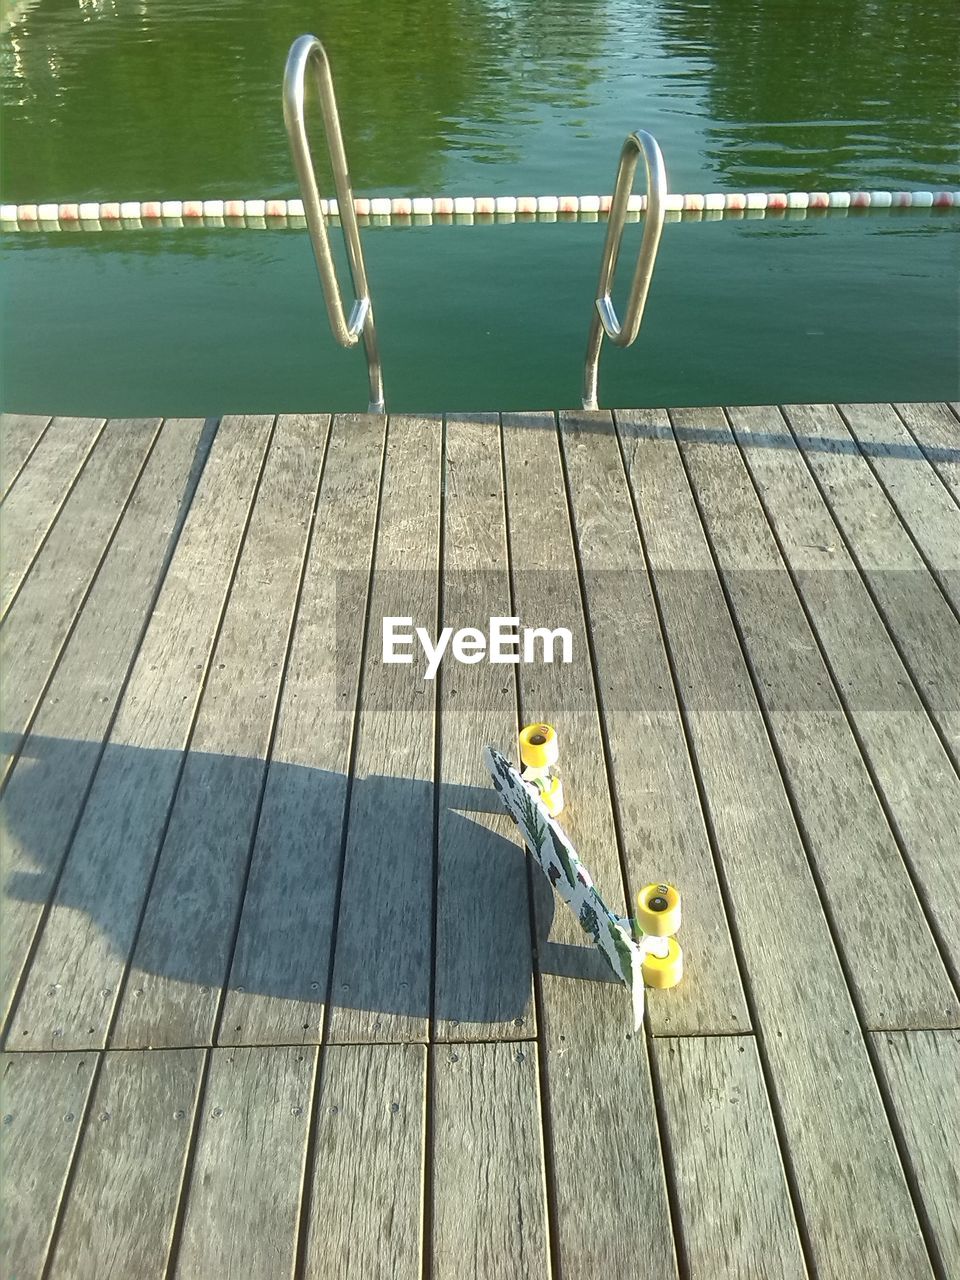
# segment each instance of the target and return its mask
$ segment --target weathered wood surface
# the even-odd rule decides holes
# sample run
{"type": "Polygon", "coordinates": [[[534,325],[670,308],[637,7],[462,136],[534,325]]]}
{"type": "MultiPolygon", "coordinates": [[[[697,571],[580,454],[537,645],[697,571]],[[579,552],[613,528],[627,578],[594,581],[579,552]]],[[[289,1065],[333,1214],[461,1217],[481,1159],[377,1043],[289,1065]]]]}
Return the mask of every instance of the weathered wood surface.
{"type": "Polygon", "coordinates": [[[570,484],[570,501],[583,576],[590,637],[597,664],[597,686],[605,724],[607,753],[615,788],[628,877],[634,894],[645,884],[663,880],[683,886],[683,939],[690,981],[671,993],[650,992],[650,1023],[656,1034],[706,1034],[748,1030],[749,1020],[673,684],[615,431],[610,414],[562,413],[561,436],[570,484]]]}
{"type": "Polygon", "coordinates": [[[895,407],[914,439],[922,450],[926,458],[956,501],[960,504],[960,423],[948,405],[932,403],[898,403],[895,407]]]}
{"type": "MultiPolygon", "coordinates": [[[[536,1048],[533,1044],[483,1043],[438,1046],[434,1051],[434,1122],[432,1275],[439,1280],[483,1280],[495,1276],[508,1280],[548,1280],[551,1274],[548,1237],[536,1048]]],[[[590,1207],[585,1203],[582,1211],[589,1217],[590,1207]]]]}
{"type": "Polygon", "coordinates": [[[356,748],[329,1009],[329,1037],[333,1043],[427,1041],[430,1010],[434,896],[434,818],[435,682],[423,679],[423,656],[414,649],[410,665],[389,665],[382,662],[384,617],[408,617],[435,636],[437,619],[442,425],[438,418],[393,417],[388,428],[380,515],[371,588],[370,616],[361,689],[356,748]]]}
{"type": "Polygon", "coordinates": [[[41,1275],[82,1121],[97,1061],[97,1054],[29,1054],[0,1055],[0,1213],[3,1271],[10,1279],[25,1280],[41,1275]]]}
{"type": "MultiPolygon", "coordinates": [[[[550,1085],[547,1131],[559,1247],[566,1278],[629,1273],[639,1257],[659,1276],[674,1276],[676,1265],[645,1036],[632,1036],[629,998],[621,984],[615,983],[569,910],[553,894],[537,868],[533,887],[542,1022],[541,1039],[550,1085]],[[584,1142],[584,1133],[621,1134],[616,1142],[584,1142]]],[[[609,907],[618,914],[627,911],[563,477],[556,423],[552,414],[503,415],[503,435],[515,614],[528,625],[569,628],[572,632],[573,664],[518,666],[522,720],[527,723],[549,716],[559,735],[566,808],[561,820],[609,907]]]]}
{"type": "MultiPolygon", "coordinates": [[[[438,768],[439,808],[434,1033],[437,1040],[522,1039],[535,1034],[527,861],[514,842],[504,838],[503,816],[476,744],[508,746],[518,734],[515,678],[511,668],[483,662],[471,664],[450,663],[440,670],[441,736],[438,768]],[[493,876],[501,890],[494,912],[485,909],[493,876]]],[[[442,625],[455,628],[483,626],[490,617],[512,615],[507,555],[501,450],[497,416],[446,421],[442,601],[442,625]]]]}
{"type": "MultiPolygon", "coordinates": [[[[929,571],[907,530],[854,441],[835,406],[786,406],[785,416],[828,508],[865,580],[898,649],[955,765],[960,765],[960,624],[929,571]]],[[[803,479],[801,471],[793,470],[794,478],[803,479]]]]}
{"type": "Polygon", "coordinates": [[[92,450],[95,446],[106,421],[102,419],[74,419],[58,418],[53,421],[30,458],[30,463],[0,510],[0,617],[4,616],[92,450]]]}
{"type": "Polygon", "coordinates": [[[213,656],[112,1036],[112,1047],[170,1046],[211,1043],[222,988],[228,976],[273,725],[329,420],[297,416],[279,418],[213,656]]]}
{"type": "Polygon", "coordinates": [[[692,746],[725,876],[748,982],[796,1182],[813,1260],[820,1276],[841,1280],[861,1270],[895,1269],[902,1276],[928,1277],[929,1263],[845,980],[748,672],[665,411],[621,411],[616,416],[624,447],[629,481],[635,495],[690,729],[692,746]],[[829,1124],[813,1122],[826,1079],[833,1081],[829,1124]]]}
{"type": "Polygon", "coordinates": [[[315,1113],[316,1143],[311,1181],[305,1192],[310,1205],[303,1276],[316,1280],[334,1276],[347,1280],[363,1280],[379,1274],[394,1280],[419,1280],[422,1275],[426,1091],[426,1047],[421,1045],[332,1046],[324,1055],[315,1113]]]}
{"type": "Polygon", "coordinates": [[[904,426],[892,405],[840,405],[840,410],[891,501],[906,524],[941,588],[955,610],[960,612],[960,508],[904,426]]]}
{"type": "Polygon", "coordinates": [[[203,1050],[192,1048],[172,1051],[105,1054],[83,1136],[70,1193],[56,1243],[49,1275],[67,1280],[122,1280],[165,1275],[198,1099],[204,1058],[203,1050]]]}
{"type": "MultiPolygon", "coordinates": [[[[934,925],[955,986],[960,970],[960,878],[955,875],[952,851],[960,846],[960,782],[883,622],[788,431],[776,408],[730,409],[731,422],[825,656],[843,697],[843,702],[916,885],[929,920],[934,925]]],[[[946,1006],[937,1025],[951,1024],[952,1014],[946,1006]]]]}
{"type": "Polygon", "coordinates": [[[960,1275],[960,1033],[953,1031],[912,1031],[899,1034],[877,1034],[872,1038],[905,1140],[907,1153],[929,1221],[944,1277],[960,1275]]]}
{"type": "MultiPolygon", "coordinates": [[[[871,1028],[958,1025],[960,1008],[846,716],[723,413],[719,410],[673,410],[672,418],[722,578],[814,862],[867,1023],[871,1028]],[[887,956],[889,963],[877,965],[877,955],[887,956]]],[[[774,453],[765,466],[777,466],[774,453]]]]}
{"type": "Polygon", "coordinates": [[[51,419],[45,416],[2,413],[0,417],[0,502],[5,497],[43,435],[51,419]]]}
{"type": "Polygon", "coordinates": [[[13,1021],[10,1036],[21,1047],[94,1047],[105,1042],[130,949],[134,942],[189,736],[211,649],[221,618],[274,420],[268,418],[224,419],[152,616],[101,761],[13,1021]]]}
{"type": "Polygon", "coordinates": [[[159,431],[159,420],[109,421],[90,460],[79,477],[0,630],[0,668],[5,672],[0,687],[0,721],[4,733],[0,756],[0,779],[6,776],[79,609],[103,558],[159,431]]]}
{"type": "Polygon", "coordinates": [[[8,650],[22,711],[1,745],[16,755],[3,789],[3,1004],[11,1010],[0,1136],[8,1271],[18,1275],[324,1276],[561,1275],[567,1280],[644,1270],[665,1277],[948,1275],[959,1268],[956,1092],[960,894],[951,865],[960,840],[960,650],[952,584],[955,487],[951,408],[901,405],[840,412],[836,406],[644,412],[380,418],[263,417],[145,426],[63,420],[21,426],[3,507],[27,531],[5,633],[37,631],[8,650]],[[631,1034],[629,1001],[519,846],[479,763],[485,740],[510,750],[518,722],[546,716],[558,724],[567,807],[562,820],[615,911],[649,878],[676,877],[685,896],[686,980],[676,992],[652,993],[643,1035],[631,1034]],[[425,682],[419,645],[405,667],[381,663],[384,613],[427,627],[485,626],[493,614],[572,631],[572,665],[458,666],[448,653],[436,681],[425,682]],[[506,898],[489,896],[492,869],[506,898]]]}
{"type": "Polygon", "coordinates": [[[180,1241],[172,1273],[179,1280],[208,1280],[215,1276],[240,1276],[253,1280],[281,1280],[292,1275],[296,1257],[301,1196],[318,1052],[316,1048],[296,1047],[212,1049],[209,1074],[201,1102],[200,1126],[186,1200],[180,1241]]]}
{"type": "Polygon", "coordinates": [[[367,602],[367,587],[377,510],[385,425],[382,417],[338,415],[332,427],[309,554],[233,963],[218,1037],[220,1043],[318,1043],[328,989],[331,949],[341,865],[343,828],[367,602]]]}
{"type": "Polygon", "coordinates": [[[0,814],[0,879],[3,895],[3,926],[0,930],[0,1013],[4,1024],[33,939],[69,847],[71,832],[79,815],[114,712],[163,573],[191,501],[213,433],[200,420],[168,421],[83,609],[5,791],[0,814]]]}
{"type": "Polygon", "coordinates": [[[761,1280],[806,1280],[807,1272],[754,1038],[750,1036],[659,1038],[653,1047],[659,1064],[687,1269],[690,1280],[739,1280],[746,1275],[761,1280]]]}

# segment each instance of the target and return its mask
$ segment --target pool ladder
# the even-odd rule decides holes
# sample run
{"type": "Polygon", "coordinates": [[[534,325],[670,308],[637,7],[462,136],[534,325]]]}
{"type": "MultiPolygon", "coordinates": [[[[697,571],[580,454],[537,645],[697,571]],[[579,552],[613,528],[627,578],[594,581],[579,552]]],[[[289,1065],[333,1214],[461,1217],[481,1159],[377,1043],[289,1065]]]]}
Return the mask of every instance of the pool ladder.
{"type": "MultiPolygon", "coordinates": [[[[329,61],[320,40],[310,34],[299,37],[289,51],[283,80],[283,112],[330,324],[336,340],[344,347],[354,347],[362,336],[367,360],[370,412],[384,413],[384,392],[373,312],[329,61]],[[346,318],[305,125],[305,84],[308,65],[314,68],[322,118],[355,297],[350,315],[346,318]]],[[[643,315],[665,218],[666,176],[661,149],[652,134],[640,129],[628,136],[621,151],[602,257],[600,275],[588,339],[582,397],[584,409],[598,409],[598,367],[604,334],[618,347],[628,347],[636,340],[643,315]],[[646,174],[647,200],[644,233],[622,323],[616,314],[611,295],[636,167],[642,155],[646,174]]]]}
{"type": "Polygon", "coordinates": [[[636,339],[644,312],[664,221],[667,186],[663,157],[656,139],[647,131],[639,130],[628,136],[622,148],[610,211],[597,291],[588,339],[582,394],[583,409],[598,409],[598,365],[604,334],[618,347],[629,347],[636,339]],[[618,318],[610,296],[620,251],[628,204],[638,160],[643,155],[647,184],[647,205],[641,245],[622,324],[618,318]]]}
{"type": "Polygon", "coordinates": [[[354,347],[362,336],[367,362],[369,386],[369,412],[384,413],[384,392],[372,303],[363,258],[358,225],[329,62],[323,46],[316,37],[308,34],[297,38],[289,51],[283,81],[283,114],[304,204],[304,209],[329,320],[336,341],[345,347],[354,347]],[[349,318],[345,317],[341,293],[330,246],[325,215],[321,202],[305,124],[305,82],[308,65],[314,68],[326,141],[355,297],[349,318]]]}

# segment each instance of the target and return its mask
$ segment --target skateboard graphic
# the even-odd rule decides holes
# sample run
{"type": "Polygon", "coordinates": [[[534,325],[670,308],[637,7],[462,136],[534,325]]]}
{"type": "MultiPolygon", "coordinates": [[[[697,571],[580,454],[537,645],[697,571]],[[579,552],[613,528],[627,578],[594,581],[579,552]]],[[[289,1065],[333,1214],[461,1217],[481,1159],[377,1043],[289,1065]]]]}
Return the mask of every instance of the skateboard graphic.
{"type": "Polygon", "coordinates": [[[664,990],[675,985],[682,977],[682,953],[673,936],[680,926],[680,895],[672,885],[648,884],[638,895],[636,920],[618,918],[604,902],[572,844],[555,819],[563,804],[557,766],[556,732],[547,724],[525,727],[520,736],[521,759],[526,766],[523,775],[495,747],[484,747],[483,758],[504,808],[517,825],[529,851],[555,890],[566,902],[612,971],[631,993],[635,1032],[640,1030],[644,1008],[644,984],[664,990]]]}

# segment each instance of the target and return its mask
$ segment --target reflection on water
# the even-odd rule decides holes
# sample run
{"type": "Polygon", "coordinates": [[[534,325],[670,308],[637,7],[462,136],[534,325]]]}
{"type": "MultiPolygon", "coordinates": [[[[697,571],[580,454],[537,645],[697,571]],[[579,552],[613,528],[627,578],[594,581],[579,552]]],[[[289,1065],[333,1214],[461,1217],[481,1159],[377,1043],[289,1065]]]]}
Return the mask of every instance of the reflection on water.
{"type": "MultiPolygon", "coordinates": [[[[5,201],[294,195],[296,189],[279,107],[282,70],[291,39],[312,29],[331,55],[354,184],[363,193],[523,194],[609,192],[623,135],[644,126],[662,142],[671,190],[890,188],[960,186],[960,5],[946,0],[402,0],[11,0],[1,34],[0,193],[5,201]]],[[[329,339],[306,233],[187,231],[103,236],[5,235],[0,330],[4,351],[2,406],[26,411],[179,412],[361,406],[365,381],[358,353],[344,353],[329,339]],[[79,295],[86,300],[82,317],[62,303],[79,295]]],[[[958,214],[904,219],[667,227],[642,333],[634,350],[605,357],[607,403],[680,404],[785,400],[958,397],[958,214]]],[[[514,407],[575,403],[604,228],[583,226],[392,231],[366,236],[390,402],[396,409],[514,407]]],[[[627,231],[624,262],[636,251],[639,227],[627,231]]]]}
{"type": "Polygon", "coordinates": [[[705,105],[711,121],[705,132],[707,155],[734,188],[777,189],[787,173],[797,189],[895,187],[955,181],[960,143],[960,6],[953,0],[939,3],[926,0],[834,0],[797,4],[787,0],[726,0],[721,4],[673,0],[657,8],[657,25],[667,54],[700,63],[705,105]]]}
{"type": "MultiPolygon", "coordinates": [[[[7,410],[112,415],[353,410],[365,409],[367,380],[361,351],[336,347],[329,330],[305,232],[184,230],[7,237],[0,343],[4,356],[1,405],[7,410]]],[[[676,405],[840,401],[959,399],[957,270],[960,263],[960,218],[946,214],[667,225],[642,330],[634,348],[604,351],[599,385],[603,405],[676,405]]],[[[604,229],[602,224],[372,228],[365,236],[365,254],[375,296],[388,407],[398,411],[569,407],[578,403],[587,333],[604,229]]],[[[627,225],[624,265],[637,253],[640,226],[627,225]]]]}
{"type": "Polygon", "coordinates": [[[287,49],[295,35],[313,29],[325,41],[333,62],[355,183],[362,189],[429,190],[452,182],[462,192],[608,189],[618,139],[631,127],[652,127],[664,147],[675,189],[704,189],[720,174],[737,186],[787,188],[948,183],[958,180],[960,8],[953,0],[835,0],[798,4],[786,0],[432,0],[270,0],[11,0],[0,45],[5,94],[0,188],[7,199],[153,194],[189,195],[291,191],[291,175],[279,109],[279,82],[287,49]]]}
{"type": "Polygon", "coordinates": [[[354,181],[360,187],[428,189],[444,178],[444,155],[466,153],[474,164],[496,163],[517,153],[517,140],[540,107],[590,106],[593,83],[602,79],[601,49],[605,27],[602,7],[489,0],[336,1],[319,7],[311,0],[128,0],[38,0],[14,21],[2,42],[3,70],[7,84],[2,190],[11,198],[30,190],[82,193],[103,190],[200,191],[237,183],[241,190],[290,190],[291,173],[279,108],[279,85],[287,49],[296,35],[314,28],[321,34],[333,63],[354,181]]]}

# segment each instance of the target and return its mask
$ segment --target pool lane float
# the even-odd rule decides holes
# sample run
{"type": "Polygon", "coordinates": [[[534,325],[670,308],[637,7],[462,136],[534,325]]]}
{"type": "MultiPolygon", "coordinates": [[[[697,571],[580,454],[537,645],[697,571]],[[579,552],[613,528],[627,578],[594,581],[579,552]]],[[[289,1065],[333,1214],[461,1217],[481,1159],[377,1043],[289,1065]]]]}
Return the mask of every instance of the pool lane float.
{"type": "MultiPolygon", "coordinates": [[[[269,198],[195,199],[134,199],[78,202],[68,201],[0,204],[0,225],[5,230],[99,229],[104,223],[112,228],[245,225],[250,228],[265,228],[305,220],[302,199],[269,198]]],[[[960,191],[728,192],[669,194],[663,199],[666,212],[672,215],[705,216],[762,216],[766,214],[847,213],[851,210],[960,208],[960,191]]],[[[555,221],[559,217],[593,220],[610,212],[611,195],[576,195],[355,197],[356,216],[391,225],[410,225],[412,219],[457,219],[471,223],[476,218],[514,221],[518,217],[555,221]]],[[[638,215],[646,210],[646,194],[632,193],[628,202],[628,214],[638,215]]],[[[336,199],[320,200],[323,213],[332,217],[340,216],[336,199]]]]}

